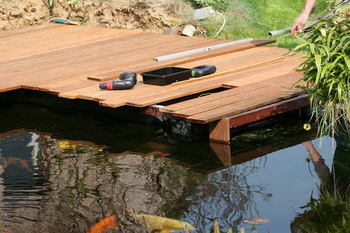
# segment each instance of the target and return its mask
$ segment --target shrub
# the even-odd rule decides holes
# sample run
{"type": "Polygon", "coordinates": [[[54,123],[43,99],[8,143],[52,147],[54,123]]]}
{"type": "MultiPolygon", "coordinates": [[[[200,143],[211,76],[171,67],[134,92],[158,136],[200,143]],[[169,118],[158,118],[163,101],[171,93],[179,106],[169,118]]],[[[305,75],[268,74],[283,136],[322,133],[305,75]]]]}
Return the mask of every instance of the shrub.
{"type": "MultiPolygon", "coordinates": [[[[344,13],[350,6],[345,6],[329,16],[318,21],[309,31],[304,38],[305,42],[294,48],[293,52],[300,52],[304,54],[304,60],[297,70],[303,73],[304,77],[300,81],[296,87],[306,91],[310,98],[310,104],[313,111],[313,115],[319,127],[319,136],[321,136],[329,134],[333,136],[337,131],[337,125],[344,119],[350,119],[350,60],[349,56],[350,52],[350,18],[344,13]]],[[[347,122],[346,127],[350,126],[347,122]]]]}

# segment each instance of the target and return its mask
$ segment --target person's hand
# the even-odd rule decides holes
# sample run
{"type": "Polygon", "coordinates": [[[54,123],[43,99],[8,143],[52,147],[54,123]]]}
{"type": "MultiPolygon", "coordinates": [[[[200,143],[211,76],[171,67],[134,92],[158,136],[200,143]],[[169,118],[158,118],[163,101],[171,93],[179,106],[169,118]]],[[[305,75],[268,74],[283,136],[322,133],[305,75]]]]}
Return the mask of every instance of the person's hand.
{"type": "Polygon", "coordinates": [[[309,14],[307,13],[303,13],[295,20],[294,24],[291,29],[291,34],[295,36],[297,36],[298,31],[299,32],[302,32],[304,28],[306,23],[308,20],[309,14]]]}
{"type": "Polygon", "coordinates": [[[313,146],[312,141],[306,141],[301,143],[307,148],[311,148],[313,146]]]}

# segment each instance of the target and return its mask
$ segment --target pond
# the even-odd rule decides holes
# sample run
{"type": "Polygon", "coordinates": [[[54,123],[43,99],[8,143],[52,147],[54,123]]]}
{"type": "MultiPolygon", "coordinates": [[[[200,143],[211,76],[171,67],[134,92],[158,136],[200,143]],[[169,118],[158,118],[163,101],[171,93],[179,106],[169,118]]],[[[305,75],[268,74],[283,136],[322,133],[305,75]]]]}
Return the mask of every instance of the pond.
{"type": "Polygon", "coordinates": [[[322,156],[327,166],[331,169],[335,147],[331,137],[322,138],[322,147],[318,147],[321,140],[314,137],[314,132],[302,129],[305,120],[281,118],[263,126],[253,126],[248,130],[232,132],[231,157],[222,159],[213,150],[207,141],[203,140],[196,142],[182,142],[170,140],[164,134],[162,127],[83,114],[71,114],[67,112],[53,111],[46,108],[17,104],[0,107],[0,199],[0,231],[19,232],[86,232],[100,220],[110,216],[116,216],[118,229],[108,232],[143,232],[143,228],[133,218],[131,209],[135,209],[138,213],[154,215],[181,220],[190,223],[198,230],[192,232],[211,233],[213,226],[213,220],[217,220],[222,232],[226,232],[230,226],[235,233],[242,227],[248,232],[254,228],[260,233],[275,232],[291,232],[290,226],[298,214],[304,211],[301,207],[309,202],[311,195],[317,198],[320,181],[314,169],[314,165],[306,159],[310,156],[302,142],[311,140],[322,156]],[[270,219],[267,223],[259,225],[251,225],[243,221],[251,217],[270,219]]]}

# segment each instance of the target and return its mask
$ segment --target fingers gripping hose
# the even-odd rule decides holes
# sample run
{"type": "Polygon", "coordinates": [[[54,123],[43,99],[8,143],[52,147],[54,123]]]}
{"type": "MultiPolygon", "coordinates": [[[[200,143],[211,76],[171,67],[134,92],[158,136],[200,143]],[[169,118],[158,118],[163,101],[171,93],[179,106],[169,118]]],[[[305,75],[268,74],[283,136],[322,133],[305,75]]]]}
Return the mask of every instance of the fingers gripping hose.
{"type": "Polygon", "coordinates": [[[134,86],[137,82],[137,76],[135,72],[125,72],[120,75],[120,80],[115,80],[106,82],[99,85],[100,89],[115,90],[121,90],[130,89],[134,87],[134,86]]]}

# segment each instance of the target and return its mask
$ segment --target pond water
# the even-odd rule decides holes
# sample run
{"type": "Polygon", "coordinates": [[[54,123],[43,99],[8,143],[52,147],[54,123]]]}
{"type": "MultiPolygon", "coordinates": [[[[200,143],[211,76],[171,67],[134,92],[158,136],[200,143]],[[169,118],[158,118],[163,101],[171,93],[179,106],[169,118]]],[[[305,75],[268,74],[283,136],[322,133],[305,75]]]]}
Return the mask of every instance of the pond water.
{"type": "Polygon", "coordinates": [[[0,231],[21,232],[87,232],[95,223],[108,216],[117,216],[118,230],[112,230],[108,232],[142,232],[143,228],[135,222],[130,210],[134,209],[139,213],[162,216],[181,220],[192,224],[201,233],[211,233],[213,225],[213,220],[217,220],[222,232],[227,232],[228,227],[232,227],[236,233],[242,225],[248,233],[254,226],[258,233],[277,232],[291,232],[290,226],[297,214],[305,211],[299,208],[307,204],[311,195],[316,198],[320,181],[312,163],[306,159],[310,156],[302,142],[311,140],[324,159],[326,165],[332,169],[334,149],[334,141],[328,137],[322,138],[322,147],[319,147],[320,139],[314,139],[314,132],[301,129],[305,121],[295,119],[281,120],[259,127],[253,127],[249,130],[233,132],[230,156],[225,158],[220,157],[205,140],[197,142],[174,142],[165,137],[161,127],[81,114],[72,115],[64,112],[56,112],[43,108],[18,104],[0,107],[0,231]],[[250,217],[269,218],[269,223],[253,226],[243,221],[250,217]]]}

